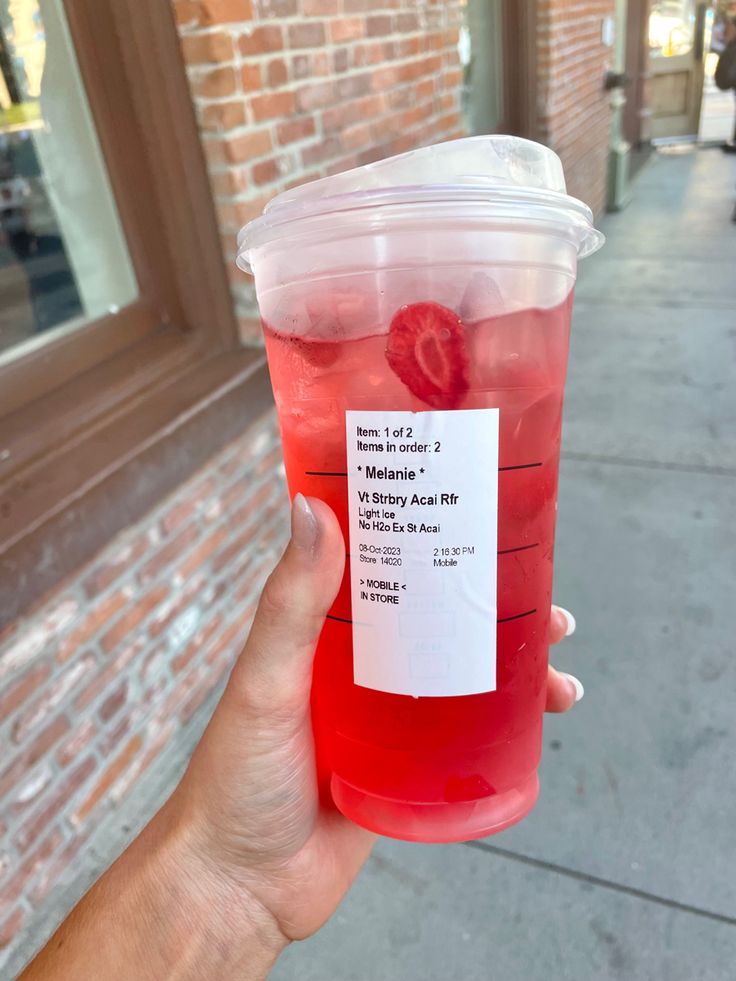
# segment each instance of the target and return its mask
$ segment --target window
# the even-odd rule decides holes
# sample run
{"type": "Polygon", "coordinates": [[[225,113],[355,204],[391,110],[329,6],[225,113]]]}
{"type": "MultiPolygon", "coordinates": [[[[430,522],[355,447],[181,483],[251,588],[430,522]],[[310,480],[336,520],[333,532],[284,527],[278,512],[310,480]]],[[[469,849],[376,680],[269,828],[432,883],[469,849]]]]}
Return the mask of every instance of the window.
{"type": "Polygon", "coordinates": [[[127,0],[0,0],[0,569],[0,610],[11,620],[25,605],[71,572],[111,535],[141,514],[244,425],[255,406],[265,407],[267,394],[262,356],[239,346],[212,203],[170,3],[143,4],[127,0]]]}

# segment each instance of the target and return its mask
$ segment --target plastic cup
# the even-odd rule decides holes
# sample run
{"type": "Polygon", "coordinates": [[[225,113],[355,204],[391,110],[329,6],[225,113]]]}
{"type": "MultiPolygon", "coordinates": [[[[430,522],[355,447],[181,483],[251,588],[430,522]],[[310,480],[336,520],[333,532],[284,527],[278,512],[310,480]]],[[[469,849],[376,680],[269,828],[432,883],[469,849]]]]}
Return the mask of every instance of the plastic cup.
{"type": "Polygon", "coordinates": [[[467,840],[499,831],[526,816],[536,801],[545,696],[560,432],[572,299],[578,258],[601,246],[588,207],[566,195],[561,163],[548,148],[512,137],[479,137],[426,148],[311,184],[279,196],[239,235],[239,265],[254,274],[291,493],[319,496],[333,508],[341,524],[348,555],[344,580],[320,638],[314,666],[312,706],[319,767],[337,807],[356,823],[390,837],[431,842],[467,840]]]}

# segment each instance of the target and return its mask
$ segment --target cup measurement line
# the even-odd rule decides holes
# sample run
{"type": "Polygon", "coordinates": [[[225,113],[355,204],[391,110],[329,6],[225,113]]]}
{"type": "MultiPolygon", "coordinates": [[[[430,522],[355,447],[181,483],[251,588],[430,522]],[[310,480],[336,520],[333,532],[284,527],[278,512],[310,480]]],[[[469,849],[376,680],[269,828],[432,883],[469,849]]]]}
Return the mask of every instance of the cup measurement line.
{"type": "MultiPolygon", "coordinates": [[[[535,608],[525,612],[501,619],[497,619],[497,624],[505,623],[511,621],[520,619],[537,613],[537,609],[535,608]]],[[[355,622],[351,619],[335,616],[336,615],[326,614],[326,619],[347,624],[352,624],[355,622]]]]}
{"type": "Polygon", "coordinates": [[[540,543],[535,543],[497,551],[497,555],[503,555],[521,552],[539,547],[540,543]]]}
{"type": "MultiPolygon", "coordinates": [[[[349,473],[341,471],[305,471],[305,476],[334,477],[338,477],[347,478],[349,473]]],[[[502,472],[535,468],[541,467],[544,463],[540,462],[535,462],[533,463],[500,467],[498,468],[498,472],[502,472]]]]}
{"type": "Polygon", "coordinates": [[[537,610],[536,608],[508,617],[497,619],[497,624],[505,623],[527,617],[531,615],[536,614],[537,610]]]}

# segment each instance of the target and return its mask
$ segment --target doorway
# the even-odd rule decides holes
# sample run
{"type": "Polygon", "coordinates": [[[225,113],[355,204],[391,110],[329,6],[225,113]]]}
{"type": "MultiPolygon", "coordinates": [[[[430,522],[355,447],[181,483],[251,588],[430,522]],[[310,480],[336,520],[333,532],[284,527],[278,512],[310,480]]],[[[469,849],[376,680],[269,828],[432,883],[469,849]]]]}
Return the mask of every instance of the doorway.
{"type": "Polygon", "coordinates": [[[653,140],[696,139],[699,131],[705,72],[705,33],[711,4],[697,0],[652,0],[648,22],[650,135],[653,140]]]}

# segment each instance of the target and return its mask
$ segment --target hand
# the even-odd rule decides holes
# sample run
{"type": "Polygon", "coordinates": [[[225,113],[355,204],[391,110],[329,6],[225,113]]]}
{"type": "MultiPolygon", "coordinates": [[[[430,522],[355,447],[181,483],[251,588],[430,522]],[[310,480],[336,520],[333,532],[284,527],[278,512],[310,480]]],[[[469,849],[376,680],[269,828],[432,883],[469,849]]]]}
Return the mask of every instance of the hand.
{"type": "MultiPolygon", "coordinates": [[[[313,652],[320,632],[342,578],[345,548],[336,517],[322,501],[296,496],[292,514],[292,537],[283,557],[266,584],[245,649],[236,664],[221,701],[171,803],[196,832],[197,846],[214,873],[229,879],[275,921],[285,940],[301,939],[315,932],[331,915],[371,850],[375,836],[344,819],[337,811],[319,805],[309,705],[313,652]]],[[[547,711],[566,712],[582,694],[580,682],[549,668],[547,711]]],[[[549,641],[557,643],[574,630],[574,619],[567,612],[553,606],[549,641]]]]}
{"type": "MultiPolygon", "coordinates": [[[[324,503],[297,496],[292,510],[292,540],[264,589],[247,644],[234,669],[222,698],[178,788],[159,813],[78,904],[22,976],[23,981],[68,981],[105,976],[109,981],[238,978],[244,981],[263,981],[285,944],[315,932],[333,912],[371,850],[375,837],[319,802],[309,707],[313,653],[324,619],[338,589],[344,568],[344,544],[336,518],[324,503]]],[[[549,668],[547,709],[565,712],[583,692],[580,683],[549,668]]],[[[549,637],[554,644],[575,629],[572,615],[553,607],[549,637]]]]}

